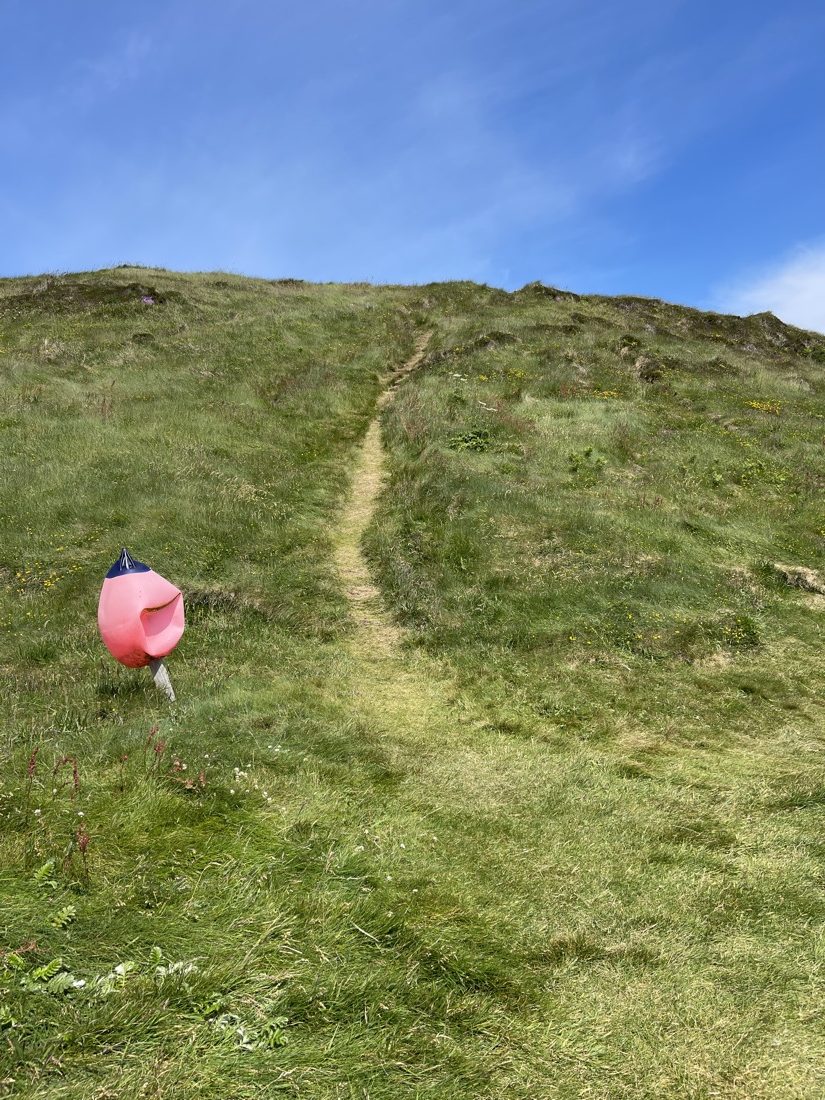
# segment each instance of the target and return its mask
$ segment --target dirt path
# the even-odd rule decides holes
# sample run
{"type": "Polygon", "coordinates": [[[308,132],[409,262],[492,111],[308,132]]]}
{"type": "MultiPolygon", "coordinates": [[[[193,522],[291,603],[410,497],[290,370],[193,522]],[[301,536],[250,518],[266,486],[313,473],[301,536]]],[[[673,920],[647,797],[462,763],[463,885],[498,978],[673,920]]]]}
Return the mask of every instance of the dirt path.
{"type": "MultiPolygon", "coordinates": [[[[512,797],[512,784],[519,781],[521,742],[507,735],[487,732],[486,717],[459,685],[448,663],[404,642],[405,631],[393,621],[372,578],[361,548],[361,539],[372,518],[384,483],[385,461],[378,414],[369,427],[354,465],[350,494],[340,516],[335,546],[335,563],[349,602],[354,628],[346,642],[348,703],[359,722],[359,738],[371,737],[389,764],[410,777],[416,811],[425,814],[449,807],[452,813],[460,808],[469,814],[497,807],[512,797]]],[[[417,341],[413,355],[393,374],[378,403],[378,412],[393,400],[398,385],[421,363],[430,336],[426,334],[417,341]]]]}
{"type": "MultiPolygon", "coordinates": [[[[460,695],[446,666],[421,651],[403,646],[404,632],[391,617],[372,578],[361,547],[361,539],[372,518],[384,483],[385,457],[381,439],[379,414],[369,427],[355,463],[350,493],[339,520],[334,560],[348,599],[355,628],[345,644],[350,658],[349,703],[393,765],[419,778],[433,796],[440,785],[454,785],[455,775],[466,775],[473,770],[458,764],[456,756],[461,741],[455,711],[460,695]]],[[[413,354],[392,376],[378,403],[379,413],[394,397],[398,385],[421,363],[430,335],[425,333],[417,342],[413,354]]]]}
{"type": "MultiPolygon", "coordinates": [[[[372,518],[384,481],[385,459],[381,436],[379,415],[375,416],[369,427],[356,462],[349,496],[340,519],[335,551],[336,566],[351,607],[351,613],[358,629],[358,647],[377,656],[386,655],[396,647],[401,633],[384,608],[379,591],[374,584],[361,547],[362,537],[372,518]]],[[[423,358],[431,333],[424,333],[417,341],[412,356],[391,375],[389,382],[378,401],[379,412],[393,399],[400,383],[417,368],[423,358]]]]}

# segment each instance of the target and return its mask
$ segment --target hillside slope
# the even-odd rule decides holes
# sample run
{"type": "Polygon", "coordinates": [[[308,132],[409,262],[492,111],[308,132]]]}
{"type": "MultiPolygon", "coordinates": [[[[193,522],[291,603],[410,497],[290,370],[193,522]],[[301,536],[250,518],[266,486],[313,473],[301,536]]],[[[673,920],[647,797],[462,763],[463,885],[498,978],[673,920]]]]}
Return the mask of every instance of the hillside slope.
{"type": "Polygon", "coordinates": [[[324,286],[126,268],[74,276],[0,281],[2,729],[0,899],[4,944],[0,1022],[0,1087],[16,1096],[323,1097],[819,1097],[822,1093],[822,827],[825,822],[821,645],[825,390],[825,340],[770,317],[726,318],[643,299],[582,298],[535,284],[512,294],[464,283],[414,287],[324,286]],[[179,703],[169,708],[143,673],[118,668],[101,649],[94,614],[100,582],[122,544],[185,589],[189,628],[170,663],[179,703]],[[388,402],[378,398],[405,360],[413,367],[388,402]],[[791,586],[777,565],[810,569],[806,588],[791,586]]]}

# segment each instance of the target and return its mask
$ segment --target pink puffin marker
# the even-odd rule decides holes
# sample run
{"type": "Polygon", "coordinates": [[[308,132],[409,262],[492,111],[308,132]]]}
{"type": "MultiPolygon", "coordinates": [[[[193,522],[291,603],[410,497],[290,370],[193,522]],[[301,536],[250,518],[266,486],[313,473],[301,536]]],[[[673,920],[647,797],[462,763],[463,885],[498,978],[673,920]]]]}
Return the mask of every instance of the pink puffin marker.
{"type": "Polygon", "coordinates": [[[178,588],[144,564],[132,558],[124,547],[118,559],[106,574],[100,596],[98,608],[98,624],[103,642],[116,660],[128,667],[137,668],[149,665],[156,685],[174,702],[175,694],[163,659],[171,653],[184,632],[184,611],[182,594],[178,588]]]}

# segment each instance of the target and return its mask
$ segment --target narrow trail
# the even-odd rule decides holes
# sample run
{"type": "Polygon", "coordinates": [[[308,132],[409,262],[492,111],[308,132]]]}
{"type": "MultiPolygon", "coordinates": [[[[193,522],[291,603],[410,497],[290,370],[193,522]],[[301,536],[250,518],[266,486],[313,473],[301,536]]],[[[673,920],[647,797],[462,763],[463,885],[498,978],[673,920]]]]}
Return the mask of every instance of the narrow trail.
{"type": "MultiPolygon", "coordinates": [[[[396,648],[402,632],[392,621],[383,604],[379,591],[373,582],[361,545],[362,538],[373,516],[383,485],[385,470],[385,456],[381,439],[380,418],[377,414],[370,424],[356,462],[349,496],[339,521],[335,552],[336,566],[349,602],[358,635],[357,642],[362,652],[386,656],[396,648]]],[[[430,332],[420,335],[409,359],[390,376],[389,383],[378,400],[378,413],[392,401],[401,382],[419,366],[431,336],[430,332]]]]}
{"type": "Polygon", "coordinates": [[[340,516],[335,541],[334,561],[349,603],[354,629],[347,640],[349,705],[380,743],[389,761],[397,765],[412,778],[416,802],[421,802],[424,790],[429,806],[465,807],[468,813],[477,812],[480,806],[494,807],[511,798],[519,767],[520,743],[503,735],[486,734],[483,743],[477,735],[488,726],[483,715],[460,688],[449,665],[417,648],[404,646],[405,631],[394,622],[372,577],[360,543],[373,516],[385,479],[385,458],[380,429],[380,411],[393,401],[399,384],[421,364],[430,336],[427,332],[418,339],[412,356],[391,375],[355,461],[350,492],[340,516]]]}
{"type": "Polygon", "coordinates": [[[372,578],[360,541],[374,514],[385,478],[385,458],[380,429],[380,411],[393,401],[398,385],[420,365],[431,335],[427,333],[418,338],[412,356],[392,374],[378,402],[376,415],[370,425],[355,463],[349,496],[340,517],[335,545],[335,563],[350,606],[351,615],[355,628],[346,643],[352,671],[349,680],[349,704],[379,739],[385,752],[407,771],[428,774],[432,783],[455,744],[457,690],[448,669],[422,652],[403,646],[404,632],[392,619],[372,578]]]}

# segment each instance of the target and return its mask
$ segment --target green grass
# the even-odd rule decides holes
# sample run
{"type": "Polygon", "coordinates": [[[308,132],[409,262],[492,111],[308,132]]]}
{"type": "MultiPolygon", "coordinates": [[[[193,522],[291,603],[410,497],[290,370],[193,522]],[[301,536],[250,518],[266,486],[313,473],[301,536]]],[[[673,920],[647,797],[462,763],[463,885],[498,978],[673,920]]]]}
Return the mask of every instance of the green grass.
{"type": "Polygon", "coordinates": [[[0,923],[3,930],[0,1092],[33,1097],[298,1097],[817,1098],[823,1094],[822,827],[825,822],[820,597],[783,585],[771,562],[820,567],[825,547],[823,340],[766,318],[726,319],[640,299],[579,299],[531,286],[513,295],[465,283],[418,287],[317,286],[119,268],[75,277],[0,281],[1,495],[0,923]],[[353,626],[333,562],[334,532],[355,456],[385,378],[431,330],[427,359],[382,415],[390,477],[365,545],[389,607],[409,634],[394,657],[370,652],[353,626]],[[101,649],[94,617],[99,584],[122,544],[185,590],[188,630],[169,663],[179,702],[170,709],[142,671],[121,670],[101,649]]]}

